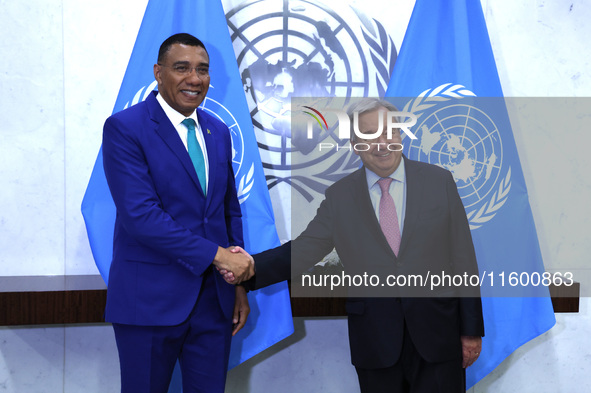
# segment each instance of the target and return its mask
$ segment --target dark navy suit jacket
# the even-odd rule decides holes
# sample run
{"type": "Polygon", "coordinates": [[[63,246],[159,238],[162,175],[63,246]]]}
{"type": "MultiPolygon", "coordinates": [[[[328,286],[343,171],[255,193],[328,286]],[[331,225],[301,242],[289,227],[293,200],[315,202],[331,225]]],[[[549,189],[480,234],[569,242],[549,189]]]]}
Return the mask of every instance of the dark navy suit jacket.
{"type": "MultiPolygon", "coordinates": [[[[260,288],[289,278],[293,273],[292,287],[301,274],[335,248],[347,274],[379,274],[384,284],[385,274],[407,277],[428,272],[435,274],[443,270],[448,274],[478,274],[476,259],[467,218],[451,172],[438,167],[404,158],[405,162],[407,189],[405,218],[399,254],[395,256],[383,234],[370,200],[364,167],[329,187],[316,215],[301,235],[291,242],[277,248],[255,255],[256,276],[245,284],[250,289],[260,288]]],[[[394,365],[401,354],[405,324],[416,348],[423,358],[430,362],[441,362],[462,358],[460,336],[484,336],[484,324],[478,288],[469,288],[463,291],[453,286],[440,287],[432,292],[409,285],[403,288],[386,286],[349,288],[349,297],[346,303],[352,364],[362,368],[382,368],[394,365]]]]}
{"type": "MultiPolygon", "coordinates": [[[[137,325],[168,326],[182,323],[194,308],[201,285],[202,275],[210,266],[219,246],[243,245],[241,214],[232,167],[231,139],[229,130],[223,123],[198,108],[197,116],[204,135],[209,160],[209,183],[206,197],[203,193],[189,155],[178,134],[158,102],[154,91],[146,100],[109,117],[104,125],[103,144],[103,156],[106,178],[117,209],[114,236],[113,260],[110,270],[105,318],[109,322],[137,325]]],[[[220,304],[225,314],[231,318],[235,295],[234,287],[226,283],[219,274],[214,274],[220,304]]]]}

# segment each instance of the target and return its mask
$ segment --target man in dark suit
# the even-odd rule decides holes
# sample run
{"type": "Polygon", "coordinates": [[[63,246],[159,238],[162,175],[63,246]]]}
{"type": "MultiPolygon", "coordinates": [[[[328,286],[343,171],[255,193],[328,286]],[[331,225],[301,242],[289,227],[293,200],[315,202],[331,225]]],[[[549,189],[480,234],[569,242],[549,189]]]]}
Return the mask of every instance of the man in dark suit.
{"type": "MultiPolygon", "coordinates": [[[[446,274],[461,277],[479,274],[466,214],[451,173],[439,167],[406,159],[400,151],[401,131],[396,129],[388,138],[386,112],[397,110],[389,102],[373,99],[363,99],[349,109],[351,125],[355,111],[359,114],[358,128],[362,134],[375,134],[364,139],[352,133],[351,143],[363,163],[363,167],[329,187],[316,215],[300,236],[290,243],[254,256],[257,270],[255,277],[245,284],[251,288],[259,288],[288,278],[293,271],[292,286],[301,284],[299,275],[335,248],[349,277],[376,276],[382,285],[351,286],[346,304],[352,362],[356,368],[362,393],[392,392],[457,393],[465,391],[465,369],[479,357],[484,326],[478,288],[453,284],[425,290],[420,284],[411,282],[411,277],[419,275],[425,279],[431,274],[446,274]],[[385,285],[387,276],[407,279],[395,281],[399,286],[385,285]]],[[[232,280],[232,273],[224,272],[227,279],[232,280]]]]}
{"type": "Polygon", "coordinates": [[[233,270],[239,282],[254,275],[252,259],[246,255],[230,253],[226,248],[243,244],[241,213],[233,176],[230,134],[226,125],[198,108],[209,88],[209,56],[202,42],[189,34],[177,34],[162,42],[154,69],[158,89],[141,102],[108,118],[104,126],[103,143],[104,170],[117,211],[114,235],[113,259],[110,271],[105,319],[113,323],[120,359],[122,392],[167,392],[175,362],[180,361],[184,392],[223,392],[234,322],[234,333],[243,326],[249,310],[244,288],[227,284],[213,267],[233,270]]]}

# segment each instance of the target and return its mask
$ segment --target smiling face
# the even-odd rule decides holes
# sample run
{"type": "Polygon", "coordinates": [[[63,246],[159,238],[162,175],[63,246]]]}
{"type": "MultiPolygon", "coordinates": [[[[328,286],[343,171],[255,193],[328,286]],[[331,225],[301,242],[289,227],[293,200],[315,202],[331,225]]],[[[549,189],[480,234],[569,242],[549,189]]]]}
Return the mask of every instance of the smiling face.
{"type": "Polygon", "coordinates": [[[154,75],[158,85],[159,94],[161,94],[163,99],[174,109],[185,116],[190,116],[193,112],[203,101],[209,88],[210,78],[208,73],[203,71],[209,68],[209,58],[207,53],[203,47],[186,45],[177,43],[172,45],[163,57],[159,64],[154,64],[154,75]],[[177,71],[192,68],[189,73],[177,71]],[[197,73],[196,68],[202,70],[197,73]]]}
{"type": "MultiPolygon", "coordinates": [[[[358,122],[359,131],[365,134],[375,134],[380,125],[380,116],[382,116],[382,132],[379,137],[372,139],[363,139],[356,136],[355,143],[360,143],[363,148],[354,151],[359,156],[366,167],[380,177],[386,177],[393,173],[397,168],[402,158],[402,151],[391,151],[386,147],[390,144],[401,144],[401,139],[400,130],[396,129],[392,131],[392,136],[389,140],[387,137],[387,113],[388,109],[381,107],[375,110],[363,113],[359,115],[358,122]],[[368,147],[369,146],[368,150],[362,151],[368,147]]],[[[391,150],[400,150],[393,148],[391,150]]]]}

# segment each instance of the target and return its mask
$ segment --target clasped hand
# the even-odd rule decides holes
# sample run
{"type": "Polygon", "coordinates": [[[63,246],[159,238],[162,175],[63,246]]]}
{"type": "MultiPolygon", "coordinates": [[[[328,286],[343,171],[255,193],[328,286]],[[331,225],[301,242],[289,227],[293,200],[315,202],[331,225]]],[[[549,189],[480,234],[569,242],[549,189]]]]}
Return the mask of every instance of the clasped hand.
{"type": "Polygon", "coordinates": [[[255,271],[254,260],[250,254],[240,247],[236,246],[231,246],[226,249],[219,247],[213,263],[217,269],[223,276],[226,282],[233,284],[239,284],[244,281],[249,279],[254,275],[255,271]]]}

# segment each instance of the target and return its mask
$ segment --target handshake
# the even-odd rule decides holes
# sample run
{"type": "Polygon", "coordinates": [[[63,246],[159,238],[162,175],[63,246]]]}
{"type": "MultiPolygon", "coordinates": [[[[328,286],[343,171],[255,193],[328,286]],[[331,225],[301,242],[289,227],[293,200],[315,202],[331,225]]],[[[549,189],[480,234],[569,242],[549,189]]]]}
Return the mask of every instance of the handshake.
{"type": "Polygon", "coordinates": [[[239,246],[231,246],[226,249],[219,247],[213,262],[214,265],[219,272],[229,284],[239,284],[251,278],[255,273],[254,258],[239,246]]]}

